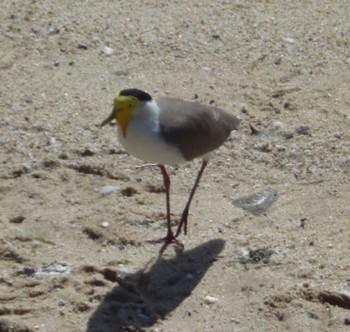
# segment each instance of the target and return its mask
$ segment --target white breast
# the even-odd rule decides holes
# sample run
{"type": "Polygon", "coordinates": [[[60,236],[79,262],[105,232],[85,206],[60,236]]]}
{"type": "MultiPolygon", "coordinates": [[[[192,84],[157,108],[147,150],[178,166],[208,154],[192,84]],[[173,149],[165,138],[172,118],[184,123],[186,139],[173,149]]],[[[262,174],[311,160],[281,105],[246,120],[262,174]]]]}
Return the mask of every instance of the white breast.
{"type": "Polygon", "coordinates": [[[118,137],[119,141],[126,151],[132,155],[146,162],[172,165],[180,163],[185,161],[179,150],[174,146],[169,145],[162,137],[161,135],[159,123],[159,116],[160,110],[155,100],[141,103],[133,112],[132,118],[129,122],[126,133],[126,137],[123,136],[122,132],[118,127],[118,137]]]}

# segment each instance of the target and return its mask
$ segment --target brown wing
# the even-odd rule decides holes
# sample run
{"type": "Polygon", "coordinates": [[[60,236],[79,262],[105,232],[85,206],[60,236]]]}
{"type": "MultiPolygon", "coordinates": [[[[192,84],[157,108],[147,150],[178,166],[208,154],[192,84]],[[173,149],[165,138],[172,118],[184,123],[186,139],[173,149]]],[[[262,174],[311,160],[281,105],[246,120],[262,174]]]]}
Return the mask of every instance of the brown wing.
{"type": "Polygon", "coordinates": [[[161,109],[160,120],[161,133],[167,142],[176,146],[181,152],[186,160],[190,160],[205,154],[217,148],[224,143],[232,130],[238,130],[240,122],[238,118],[231,114],[221,109],[192,102],[188,102],[175,99],[165,98],[161,98],[156,100],[161,109]]]}

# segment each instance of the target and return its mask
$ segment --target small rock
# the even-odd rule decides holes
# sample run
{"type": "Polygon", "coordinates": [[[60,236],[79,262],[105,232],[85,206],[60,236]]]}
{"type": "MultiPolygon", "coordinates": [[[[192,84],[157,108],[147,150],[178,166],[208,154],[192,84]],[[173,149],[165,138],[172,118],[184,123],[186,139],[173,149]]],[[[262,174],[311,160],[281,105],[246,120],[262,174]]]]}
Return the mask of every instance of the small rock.
{"type": "Polygon", "coordinates": [[[103,53],[107,56],[111,56],[113,54],[114,50],[111,48],[107,46],[106,45],[103,49],[103,53]]]}
{"type": "Polygon", "coordinates": [[[281,145],[277,145],[275,146],[278,152],[282,152],[286,151],[286,147],[281,145]]]}
{"type": "Polygon", "coordinates": [[[82,44],[78,44],[77,48],[79,49],[86,50],[89,48],[87,46],[82,44]]]}
{"type": "Polygon", "coordinates": [[[283,128],[284,125],[282,121],[277,120],[273,122],[273,126],[275,130],[283,128]]]}
{"type": "Polygon", "coordinates": [[[309,135],[310,133],[310,127],[306,126],[301,126],[297,128],[296,127],[295,131],[297,134],[302,135],[309,135]]]}
{"type": "Polygon", "coordinates": [[[61,299],[61,300],[58,301],[58,306],[62,307],[65,306],[65,301],[61,299]]]}
{"type": "Polygon", "coordinates": [[[63,152],[59,154],[58,157],[60,159],[65,160],[69,159],[69,157],[67,153],[65,152],[63,152]]]}
{"type": "Polygon", "coordinates": [[[219,299],[215,297],[209,295],[204,298],[204,302],[207,304],[213,304],[219,301],[219,299]]]}
{"type": "Polygon", "coordinates": [[[110,224],[107,222],[102,222],[101,225],[102,228],[108,228],[110,224]]]}
{"type": "Polygon", "coordinates": [[[117,192],[119,189],[119,187],[114,186],[110,185],[107,185],[103,186],[103,187],[99,189],[99,192],[103,195],[108,195],[112,193],[117,192]]]}
{"type": "Polygon", "coordinates": [[[282,134],[283,138],[287,140],[290,139],[292,139],[294,136],[295,135],[291,132],[286,132],[282,134]]]}
{"type": "Polygon", "coordinates": [[[51,275],[62,274],[69,274],[73,272],[73,266],[63,263],[54,263],[50,264],[44,265],[35,272],[35,276],[51,275]]]}
{"type": "Polygon", "coordinates": [[[307,218],[303,217],[300,219],[300,227],[303,228],[305,227],[305,223],[307,220],[307,218]]]}
{"type": "Polygon", "coordinates": [[[285,41],[290,44],[294,44],[295,42],[295,40],[293,38],[289,37],[283,39],[285,40],[285,41]]]}
{"type": "Polygon", "coordinates": [[[282,57],[278,57],[273,60],[274,64],[279,65],[280,65],[282,61],[282,57]]]}
{"type": "MultiPolygon", "coordinates": [[[[17,276],[20,275],[24,275],[30,277],[34,275],[35,271],[35,269],[30,267],[24,267],[23,269],[16,271],[15,275],[17,276]]],[[[0,331],[1,332],[1,329],[0,331]]]]}
{"type": "Polygon", "coordinates": [[[26,171],[24,172],[29,172],[33,169],[32,168],[31,164],[27,163],[23,163],[23,169],[26,171]]]}

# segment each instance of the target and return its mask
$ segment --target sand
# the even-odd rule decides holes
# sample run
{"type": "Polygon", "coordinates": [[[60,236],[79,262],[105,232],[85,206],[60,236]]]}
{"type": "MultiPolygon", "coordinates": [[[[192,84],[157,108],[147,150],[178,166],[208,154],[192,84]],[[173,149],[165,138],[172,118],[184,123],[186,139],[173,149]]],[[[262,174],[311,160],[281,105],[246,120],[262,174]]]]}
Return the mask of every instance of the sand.
{"type": "MultiPolygon", "coordinates": [[[[0,332],[51,331],[69,332],[162,331],[349,331],[350,317],[350,28],[348,1],[155,1],[68,1],[2,0],[0,17],[1,73],[0,142],[0,332]],[[127,154],[118,144],[114,126],[99,129],[97,125],[110,113],[115,92],[130,87],[144,89],[154,96],[170,96],[218,106],[238,115],[243,125],[221,148],[213,153],[191,208],[187,236],[181,235],[185,250],[172,246],[158,259],[160,245],[147,242],[165,235],[165,201],[160,171],[127,154]],[[266,189],[275,189],[277,200],[261,214],[254,214],[235,205],[236,200],[266,189]],[[253,136],[250,124],[258,131],[253,136]]],[[[196,161],[168,169],[171,174],[172,220],[175,228],[200,164],[196,161]]]]}

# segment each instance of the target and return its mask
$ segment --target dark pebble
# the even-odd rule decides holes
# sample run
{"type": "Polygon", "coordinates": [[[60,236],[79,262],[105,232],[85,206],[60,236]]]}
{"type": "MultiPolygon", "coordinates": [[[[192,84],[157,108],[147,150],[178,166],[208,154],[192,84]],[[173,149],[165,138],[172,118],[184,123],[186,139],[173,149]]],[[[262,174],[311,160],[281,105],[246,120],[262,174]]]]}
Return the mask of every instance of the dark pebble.
{"type": "Polygon", "coordinates": [[[9,222],[12,223],[18,224],[22,223],[25,219],[25,217],[21,215],[10,219],[9,222]]]}
{"type": "Polygon", "coordinates": [[[295,135],[291,132],[286,132],[282,134],[283,138],[287,140],[290,139],[292,139],[294,136],[295,135]]]}
{"type": "Polygon", "coordinates": [[[88,48],[86,45],[80,44],[76,47],[78,47],[78,49],[87,50],[88,48]]]}
{"type": "Polygon", "coordinates": [[[16,272],[16,276],[21,275],[25,275],[29,277],[33,276],[35,272],[35,269],[28,267],[24,267],[23,269],[16,272]]]}
{"type": "Polygon", "coordinates": [[[309,135],[310,133],[310,127],[306,126],[301,126],[297,128],[296,128],[295,132],[300,135],[309,135]]]}

